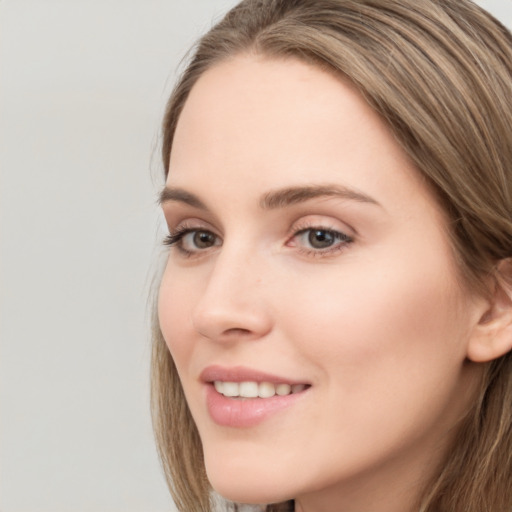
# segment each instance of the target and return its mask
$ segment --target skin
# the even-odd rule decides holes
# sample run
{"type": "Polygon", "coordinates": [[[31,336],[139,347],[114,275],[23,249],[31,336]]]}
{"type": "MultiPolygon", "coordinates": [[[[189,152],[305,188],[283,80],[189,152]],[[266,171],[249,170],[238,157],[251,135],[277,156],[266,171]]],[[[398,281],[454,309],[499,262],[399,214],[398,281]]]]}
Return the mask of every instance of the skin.
{"type": "Polygon", "coordinates": [[[296,60],[274,60],[245,54],[218,64],[204,74],[193,88],[179,120],[171,153],[168,186],[183,189],[201,199],[202,208],[177,198],[163,201],[163,209],[171,234],[182,228],[212,234],[213,246],[196,246],[193,232],[171,247],[160,290],[159,315],[162,332],[177,366],[189,405],[201,436],[208,476],[214,489],[232,500],[251,503],[267,503],[296,498],[296,509],[305,512],[413,512],[421,488],[436,469],[474,395],[480,376],[479,366],[467,360],[468,346],[482,313],[478,299],[461,283],[446,231],[446,220],[432,193],[386,127],[353,88],[337,76],[296,60]],[[220,427],[209,417],[200,372],[209,364],[249,367],[312,384],[294,405],[250,428],[220,427]],[[326,195],[291,204],[262,209],[260,200],[271,192],[291,186],[345,187],[365,196],[366,200],[326,195]],[[308,238],[313,228],[344,233],[351,241],[336,237],[331,247],[319,250],[316,238],[308,238]]]}

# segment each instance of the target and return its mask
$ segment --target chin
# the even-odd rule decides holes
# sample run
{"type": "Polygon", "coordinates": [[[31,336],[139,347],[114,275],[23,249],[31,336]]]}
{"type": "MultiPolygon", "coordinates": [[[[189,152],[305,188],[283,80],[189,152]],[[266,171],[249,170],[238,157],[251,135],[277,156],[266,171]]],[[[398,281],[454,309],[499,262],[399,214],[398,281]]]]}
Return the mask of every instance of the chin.
{"type": "Polygon", "coordinates": [[[212,465],[206,464],[206,470],[209,481],[212,487],[218,494],[227,499],[237,503],[256,505],[281,502],[290,499],[290,496],[285,494],[286,489],[283,488],[284,483],[271,472],[272,463],[266,472],[256,471],[247,464],[246,467],[238,468],[228,467],[224,464],[218,464],[218,462],[212,465]]]}

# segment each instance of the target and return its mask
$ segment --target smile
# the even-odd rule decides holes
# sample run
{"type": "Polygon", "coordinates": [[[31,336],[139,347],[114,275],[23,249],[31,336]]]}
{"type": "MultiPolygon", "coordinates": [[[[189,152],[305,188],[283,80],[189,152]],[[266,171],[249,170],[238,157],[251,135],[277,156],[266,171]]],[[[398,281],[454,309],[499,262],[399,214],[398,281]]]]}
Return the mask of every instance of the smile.
{"type": "Polygon", "coordinates": [[[260,382],[252,381],[234,382],[215,380],[214,385],[216,391],[226,397],[235,398],[270,398],[276,395],[281,396],[298,393],[303,391],[309,386],[305,384],[292,384],[282,383],[276,384],[269,382],[260,382]]]}
{"type": "Polygon", "coordinates": [[[289,376],[273,374],[256,369],[242,366],[227,367],[216,365],[212,365],[205,368],[201,373],[199,379],[203,384],[205,404],[210,417],[217,425],[234,428],[243,428],[252,427],[264,422],[277,415],[294,408],[294,405],[306,400],[313,383],[293,379],[289,376]]]}

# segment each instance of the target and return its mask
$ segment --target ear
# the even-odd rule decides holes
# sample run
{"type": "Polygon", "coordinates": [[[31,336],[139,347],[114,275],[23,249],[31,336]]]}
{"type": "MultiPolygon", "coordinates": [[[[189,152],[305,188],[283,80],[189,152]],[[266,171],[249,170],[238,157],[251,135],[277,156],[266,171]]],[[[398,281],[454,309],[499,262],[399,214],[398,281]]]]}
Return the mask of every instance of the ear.
{"type": "Polygon", "coordinates": [[[491,294],[486,304],[485,311],[476,325],[469,341],[467,355],[469,359],[475,362],[487,362],[498,358],[512,350],[512,257],[500,261],[496,268],[496,272],[492,282],[491,294]]]}

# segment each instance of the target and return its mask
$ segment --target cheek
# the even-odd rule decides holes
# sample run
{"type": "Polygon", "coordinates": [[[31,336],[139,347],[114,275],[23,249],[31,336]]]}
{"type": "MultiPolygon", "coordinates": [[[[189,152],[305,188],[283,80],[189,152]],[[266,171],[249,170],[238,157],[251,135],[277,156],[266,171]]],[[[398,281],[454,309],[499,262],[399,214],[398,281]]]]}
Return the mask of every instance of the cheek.
{"type": "MultiPolygon", "coordinates": [[[[305,368],[311,368],[318,391],[318,406],[307,413],[309,423],[324,425],[320,430],[311,429],[307,439],[312,448],[309,460],[318,462],[317,468],[311,463],[310,470],[323,475],[326,471],[318,452],[338,461],[349,461],[361,468],[373,460],[414,445],[425,446],[428,439],[435,443],[461,417],[467,404],[465,387],[461,379],[467,335],[461,305],[463,298],[446,267],[441,264],[425,273],[420,266],[401,264],[392,266],[381,260],[382,266],[360,273],[348,263],[334,280],[303,279],[300,288],[287,289],[288,296],[302,297],[292,305],[282,300],[288,307],[287,339],[301,357],[305,368]]],[[[344,462],[337,464],[342,472],[344,462]]]]}
{"type": "Polygon", "coordinates": [[[186,285],[183,279],[179,279],[166,269],[161,282],[158,299],[158,315],[160,327],[164,338],[168,347],[179,370],[190,357],[192,352],[193,346],[189,341],[190,335],[187,336],[189,321],[191,317],[191,304],[194,302],[193,287],[186,285]]]}
{"type": "MultiPolygon", "coordinates": [[[[292,317],[301,319],[290,338],[294,338],[307,359],[315,361],[320,373],[327,379],[339,381],[346,392],[359,394],[361,390],[373,384],[402,386],[404,392],[422,379],[429,382],[445,373],[455,379],[459,367],[465,356],[465,342],[467,334],[461,306],[462,296],[449,269],[443,260],[432,258],[430,267],[392,257],[387,261],[382,257],[377,265],[361,265],[365,272],[352,268],[350,261],[338,270],[338,275],[325,280],[321,285],[319,280],[303,280],[300,290],[287,292],[304,298],[292,317]]],[[[288,328],[295,329],[291,321],[288,328]]]]}

